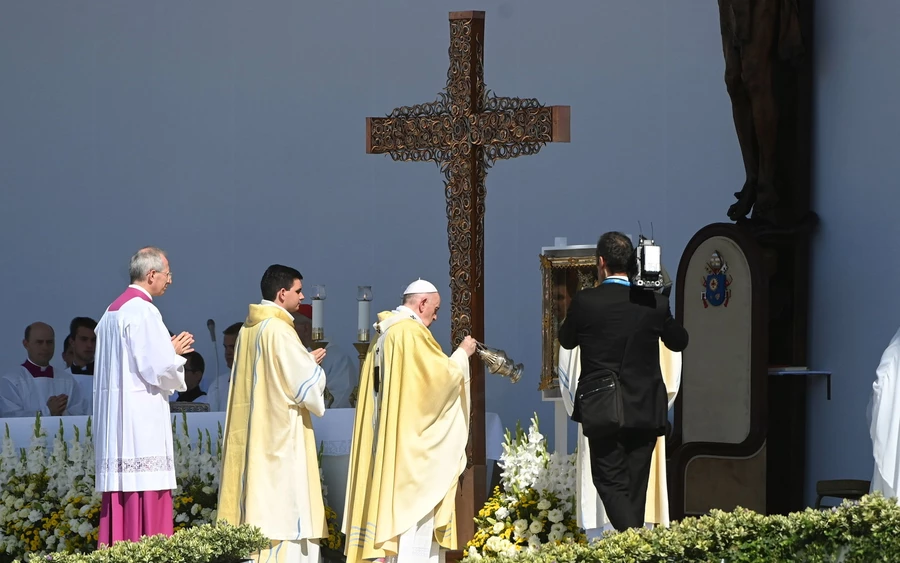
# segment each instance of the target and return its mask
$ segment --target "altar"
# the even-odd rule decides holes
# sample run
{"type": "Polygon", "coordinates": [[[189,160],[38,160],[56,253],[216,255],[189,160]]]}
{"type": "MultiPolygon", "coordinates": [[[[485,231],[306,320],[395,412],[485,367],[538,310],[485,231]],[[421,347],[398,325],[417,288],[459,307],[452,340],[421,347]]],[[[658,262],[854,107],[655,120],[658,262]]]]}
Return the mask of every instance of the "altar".
{"type": "MultiPolygon", "coordinates": [[[[328,409],[323,417],[311,417],[318,447],[323,452],[321,465],[328,494],[328,503],[342,519],[355,409],[328,409]]],[[[173,422],[180,426],[186,416],[190,441],[194,444],[201,435],[205,438],[208,431],[214,449],[218,444],[219,431],[224,431],[225,412],[190,412],[171,415],[173,422]]],[[[89,416],[45,417],[41,416],[42,432],[48,436],[48,447],[59,428],[62,420],[65,441],[73,441],[76,426],[83,441],[89,416]]],[[[14,448],[27,448],[33,442],[35,418],[15,418],[0,418],[0,425],[8,432],[14,448]]],[[[486,459],[498,461],[503,450],[504,428],[497,413],[485,413],[485,431],[486,459]]]]}

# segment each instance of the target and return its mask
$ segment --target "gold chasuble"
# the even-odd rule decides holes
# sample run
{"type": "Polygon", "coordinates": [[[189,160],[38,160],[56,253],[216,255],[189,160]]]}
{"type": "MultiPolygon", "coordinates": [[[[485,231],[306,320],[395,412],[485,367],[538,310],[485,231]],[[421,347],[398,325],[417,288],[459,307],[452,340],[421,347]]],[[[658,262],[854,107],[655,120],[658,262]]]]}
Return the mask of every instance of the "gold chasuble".
{"type": "Polygon", "coordinates": [[[455,503],[458,481],[466,465],[465,449],[468,440],[470,403],[468,357],[462,349],[447,357],[429,330],[408,310],[379,313],[375,327],[378,338],[370,344],[363,366],[352,440],[343,527],[347,539],[345,551],[348,563],[397,555],[400,537],[433,512],[434,540],[445,549],[457,549],[455,503]]]}
{"type": "Polygon", "coordinates": [[[325,411],[324,401],[325,373],[299,340],[290,315],[278,305],[264,300],[261,305],[250,305],[249,314],[237,338],[225,424],[223,459],[217,518],[235,525],[247,523],[258,527],[272,542],[272,548],[259,554],[259,561],[318,560],[318,544],[307,541],[327,537],[327,531],[315,440],[310,415],[322,416],[325,411]]]}

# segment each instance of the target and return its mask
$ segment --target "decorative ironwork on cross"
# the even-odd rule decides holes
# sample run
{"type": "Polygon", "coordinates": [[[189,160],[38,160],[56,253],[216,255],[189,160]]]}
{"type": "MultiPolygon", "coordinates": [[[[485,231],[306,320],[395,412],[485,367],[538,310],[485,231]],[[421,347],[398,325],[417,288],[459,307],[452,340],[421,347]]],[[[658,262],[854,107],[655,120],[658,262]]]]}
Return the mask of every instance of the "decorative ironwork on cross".
{"type": "MultiPolygon", "coordinates": [[[[484,341],[484,303],[483,284],[484,262],[484,225],[487,171],[495,161],[536,154],[547,142],[570,142],[570,106],[543,106],[537,99],[497,97],[486,88],[483,75],[484,31],[485,11],[450,12],[450,62],[445,89],[434,102],[396,108],[385,118],[366,118],[366,153],[388,154],[396,161],[434,161],[443,172],[447,206],[451,296],[451,341],[455,348],[467,334],[484,341]]],[[[483,504],[485,491],[484,402],[483,367],[475,354],[472,361],[472,423],[468,450],[470,470],[474,469],[474,479],[462,480],[471,487],[473,511],[483,504]]],[[[459,517],[461,542],[471,537],[470,517],[459,517]]]]}

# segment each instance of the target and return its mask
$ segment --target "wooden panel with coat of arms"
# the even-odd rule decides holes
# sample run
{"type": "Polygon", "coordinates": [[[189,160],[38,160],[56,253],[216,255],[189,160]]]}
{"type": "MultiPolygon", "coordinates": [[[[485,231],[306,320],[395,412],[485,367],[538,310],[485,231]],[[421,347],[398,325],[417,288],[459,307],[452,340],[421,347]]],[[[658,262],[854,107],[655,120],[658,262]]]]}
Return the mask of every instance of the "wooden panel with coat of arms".
{"type": "Polygon", "coordinates": [[[682,386],[675,403],[672,439],[669,443],[672,501],[670,507],[672,519],[704,514],[712,509],[731,510],[738,506],[764,513],[768,511],[767,491],[773,479],[768,470],[767,459],[769,434],[767,427],[767,319],[768,285],[760,247],[746,232],[731,224],[714,224],[703,228],[689,241],[679,264],[676,293],[676,317],[690,334],[690,344],[683,354],[682,386]]]}

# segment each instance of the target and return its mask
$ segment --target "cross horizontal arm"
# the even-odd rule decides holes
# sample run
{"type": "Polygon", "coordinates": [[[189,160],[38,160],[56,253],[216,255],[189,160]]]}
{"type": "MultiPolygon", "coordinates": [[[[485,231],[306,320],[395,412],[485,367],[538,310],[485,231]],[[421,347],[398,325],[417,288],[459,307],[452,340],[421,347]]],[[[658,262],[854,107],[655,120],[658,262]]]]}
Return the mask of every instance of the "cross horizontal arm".
{"type": "Polygon", "coordinates": [[[477,114],[472,133],[473,143],[485,146],[486,156],[490,161],[513,158],[519,156],[537,153],[544,144],[550,142],[570,142],[570,106],[556,106],[542,107],[532,100],[523,100],[516,98],[489,98],[484,111],[477,114]]]}
{"type": "Polygon", "coordinates": [[[366,118],[366,153],[371,154],[380,154],[389,153],[396,160],[431,161],[444,162],[448,160],[454,137],[458,136],[464,139],[468,136],[468,128],[464,120],[455,119],[449,116],[385,118],[366,118]]]}

